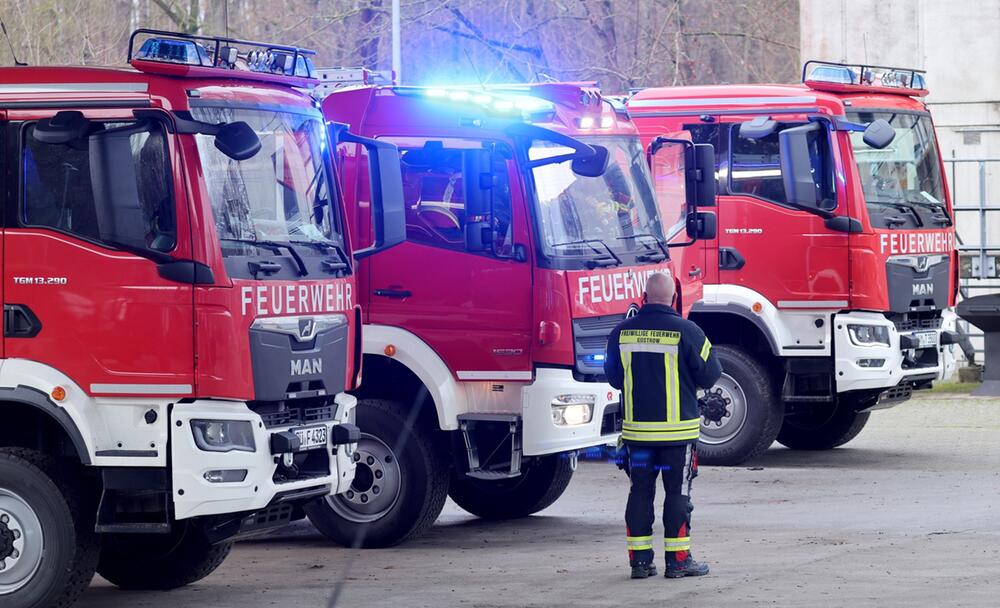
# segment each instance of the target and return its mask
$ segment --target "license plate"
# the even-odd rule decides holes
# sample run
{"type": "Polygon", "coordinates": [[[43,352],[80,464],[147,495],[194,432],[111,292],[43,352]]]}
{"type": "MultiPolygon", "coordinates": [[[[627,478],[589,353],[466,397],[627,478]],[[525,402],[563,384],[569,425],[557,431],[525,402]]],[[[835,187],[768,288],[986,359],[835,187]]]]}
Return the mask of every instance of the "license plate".
{"type": "Polygon", "coordinates": [[[937,346],[937,336],[936,332],[917,332],[912,335],[918,340],[918,348],[929,348],[937,346]]]}
{"type": "Polygon", "coordinates": [[[300,441],[299,451],[303,451],[326,446],[328,439],[328,428],[324,425],[319,425],[315,426],[303,427],[293,429],[293,431],[298,437],[300,441]]]}

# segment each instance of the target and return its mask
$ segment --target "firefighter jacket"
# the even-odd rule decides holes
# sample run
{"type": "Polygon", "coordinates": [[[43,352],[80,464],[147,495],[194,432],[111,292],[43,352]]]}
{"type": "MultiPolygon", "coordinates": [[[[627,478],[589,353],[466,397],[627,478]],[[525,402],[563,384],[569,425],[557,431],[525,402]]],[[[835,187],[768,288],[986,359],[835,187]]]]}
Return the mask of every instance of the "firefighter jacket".
{"type": "Polygon", "coordinates": [[[605,362],[605,372],[611,385],[622,392],[624,415],[622,438],[626,444],[650,446],[659,445],[681,445],[695,442],[699,439],[700,415],[696,391],[698,387],[710,389],[721,376],[721,366],[706,335],[696,324],[681,317],[672,307],[647,303],[635,316],[620,323],[610,334],[605,362]]]}

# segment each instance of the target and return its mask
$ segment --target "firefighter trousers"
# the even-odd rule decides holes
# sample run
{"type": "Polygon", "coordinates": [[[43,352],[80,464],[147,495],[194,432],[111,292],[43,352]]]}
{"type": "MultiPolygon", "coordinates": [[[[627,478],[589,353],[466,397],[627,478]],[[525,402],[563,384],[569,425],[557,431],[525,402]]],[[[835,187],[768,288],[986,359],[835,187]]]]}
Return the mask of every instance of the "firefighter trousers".
{"type": "Polygon", "coordinates": [[[651,447],[628,445],[631,486],[626,509],[627,542],[630,564],[651,563],[654,558],[652,528],[655,517],[654,501],[657,478],[662,474],[665,495],[663,511],[664,537],[664,549],[667,560],[685,561],[690,551],[690,525],[693,506],[690,500],[691,481],[697,476],[697,449],[695,445],[661,446],[651,447]]]}

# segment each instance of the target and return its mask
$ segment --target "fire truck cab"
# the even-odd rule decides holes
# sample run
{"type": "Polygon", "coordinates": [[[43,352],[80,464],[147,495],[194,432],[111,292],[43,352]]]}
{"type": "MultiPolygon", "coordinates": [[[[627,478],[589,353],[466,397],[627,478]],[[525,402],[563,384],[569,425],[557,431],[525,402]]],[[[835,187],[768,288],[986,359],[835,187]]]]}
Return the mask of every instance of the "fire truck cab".
{"type": "MultiPolygon", "coordinates": [[[[713,179],[697,180],[695,147],[688,141],[662,141],[657,156],[672,169],[657,186],[684,201],[675,217],[660,216],[647,166],[647,157],[624,106],[602,96],[594,84],[548,84],[474,87],[362,86],[333,91],[322,103],[327,119],[399,147],[405,199],[406,241],[394,249],[368,258],[359,266],[359,297],[365,309],[364,357],[365,377],[359,396],[358,422],[363,432],[357,455],[358,475],[350,491],[309,507],[310,520],[337,542],[381,547],[406,540],[434,522],[449,494],[466,511],[485,518],[518,518],[546,508],[563,493],[575,468],[577,452],[617,441],[621,420],[618,394],[602,377],[607,335],[641,299],[646,276],[672,267],[669,249],[710,233],[713,217],[692,209],[698,197],[714,201],[713,179]]],[[[338,151],[352,225],[362,242],[369,231],[367,162],[351,145],[338,151]]],[[[696,278],[675,272],[679,285],[678,307],[685,312],[699,296],[696,278]]]]}
{"type": "Polygon", "coordinates": [[[931,117],[921,98],[927,94],[923,73],[909,69],[807,62],[801,85],[739,85],[653,88],[638,92],[626,102],[645,142],[665,134],[715,145],[719,234],[679,253],[679,270],[704,269],[704,297],[692,307],[691,318],[701,325],[718,349],[726,373],[716,388],[729,405],[723,420],[702,424],[702,461],[733,466],[762,452],[775,440],[796,449],[829,449],[847,442],[860,432],[873,410],[894,405],[953,372],[956,334],[946,329],[958,286],[953,213],[931,117]]]}
{"type": "Polygon", "coordinates": [[[402,231],[398,158],[390,146],[371,146],[371,159],[384,164],[372,189],[376,228],[372,248],[353,252],[323,119],[307,90],[316,84],[309,51],[293,47],[139,29],[129,41],[130,68],[36,67],[0,68],[0,145],[3,330],[0,365],[0,605],[10,608],[68,605],[89,583],[94,572],[125,588],[170,589],[211,574],[229,552],[233,539],[302,517],[305,502],[347,491],[355,477],[355,398],[347,393],[359,383],[361,333],[354,255],[371,254],[399,240],[402,231]]]}

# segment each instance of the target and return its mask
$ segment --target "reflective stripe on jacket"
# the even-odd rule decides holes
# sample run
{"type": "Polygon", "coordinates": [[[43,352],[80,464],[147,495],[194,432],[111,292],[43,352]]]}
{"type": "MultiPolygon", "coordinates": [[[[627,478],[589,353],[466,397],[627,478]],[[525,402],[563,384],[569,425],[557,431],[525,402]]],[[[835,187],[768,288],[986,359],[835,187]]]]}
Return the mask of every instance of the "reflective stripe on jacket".
{"type": "Polygon", "coordinates": [[[712,387],[721,375],[721,366],[704,332],[694,323],[684,319],[670,306],[647,304],[633,317],[622,322],[610,333],[605,362],[605,372],[611,385],[622,391],[624,418],[622,437],[624,442],[645,445],[692,443],[699,438],[700,420],[696,389],[712,387]]]}

